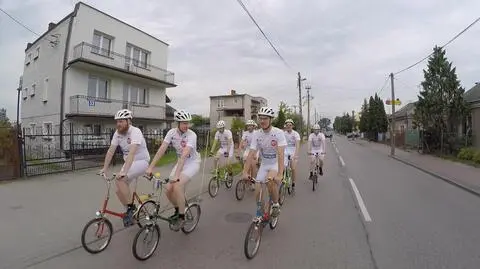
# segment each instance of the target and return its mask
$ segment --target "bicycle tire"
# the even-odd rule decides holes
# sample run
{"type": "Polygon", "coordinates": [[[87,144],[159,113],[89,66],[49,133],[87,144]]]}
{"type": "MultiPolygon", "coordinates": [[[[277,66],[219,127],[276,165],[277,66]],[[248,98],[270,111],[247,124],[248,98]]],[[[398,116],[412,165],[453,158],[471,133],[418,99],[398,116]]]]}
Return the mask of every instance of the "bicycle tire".
{"type": "Polygon", "coordinates": [[[212,198],[216,197],[218,195],[219,185],[219,181],[216,177],[212,177],[209,182],[208,186],[208,190],[209,194],[212,198]],[[212,186],[214,186],[215,190],[212,190],[212,186]],[[215,187],[214,185],[215,183],[215,187]]]}
{"type": "Polygon", "coordinates": [[[280,186],[279,191],[279,199],[278,201],[280,205],[283,205],[286,199],[285,186],[285,185],[283,182],[280,186]]]}
{"type": "Polygon", "coordinates": [[[232,188],[233,184],[233,176],[228,174],[226,174],[225,181],[226,182],[224,182],[227,189],[228,189],[232,188]]]}
{"type": "Polygon", "coordinates": [[[252,222],[250,225],[244,240],[244,253],[247,259],[253,259],[257,254],[260,246],[261,240],[262,235],[263,225],[259,223],[252,222]],[[258,238],[255,242],[255,247],[251,253],[249,250],[250,240],[250,236],[255,232],[259,233],[258,234],[258,238]]]}
{"type": "Polygon", "coordinates": [[[100,218],[95,218],[89,221],[84,227],[82,231],[81,240],[82,245],[84,249],[88,252],[92,254],[96,254],[101,252],[105,250],[107,248],[111,241],[113,233],[113,227],[111,223],[108,219],[103,217],[98,217],[100,218]],[[85,237],[87,231],[90,226],[100,221],[106,224],[106,226],[110,232],[107,238],[107,241],[98,249],[94,249],[89,247],[89,243],[86,242],[85,237]]]}
{"type": "Polygon", "coordinates": [[[279,219],[278,215],[277,217],[273,218],[270,219],[269,224],[270,229],[273,230],[277,227],[279,219]]]}
{"type": "Polygon", "coordinates": [[[236,184],[235,193],[236,199],[239,201],[243,200],[243,199],[245,195],[246,189],[246,185],[244,180],[240,179],[236,184]],[[240,194],[239,192],[241,189],[242,193],[240,194]]]}
{"type": "Polygon", "coordinates": [[[312,190],[314,191],[316,190],[316,186],[318,178],[317,174],[316,176],[315,174],[312,179],[312,190]]]}
{"type": "Polygon", "coordinates": [[[186,229],[185,224],[181,229],[184,234],[188,234],[194,231],[198,224],[200,219],[201,213],[201,208],[199,204],[190,204],[185,211],[185,218],[187,218],[187,215],[192,212],[195,211],[197,212],[197,216],[195,220],[192,222],[194,223],[190,229],[186,229]]]}
{"type": "Polygon", "coordinates": [[[145,216],[146,214],[141,215],[141,212],[146,212],[150,218],[150,220],[155,213],[156,215],[156,210],[157,206],[155,201],[151,200],[147,200],[141,204],[137,212],[134,217],[135,217],[136,222],[139,227],[142,228],[150,221],[146,221],[145,216]],[[152,206],[154,210],[153,212],[150,212],[146,209],[143,208],[149,208],[147,207],[152,206]]]}
{"type": "Polygon", "coordinates": [[[132,246],[132,252],[134,257],[139,260],[143,261],[148,259],[154,254],[156,249],[157,249],[160,239],[160,229],[158,225],[156,224],[152,224],[154,225],[147,225],[143,227],[139,230],[135,236],[132,246]],[[154,231],[158,234],[152,238],[156,240],[154,245],[152,249],[148,252],[148,254],[144,256],[140,256],[138,253],[137,248],[137,243],[139,239],[141,234],[145,231],[149,232],[151,231],[149,230],[154,231]]]}

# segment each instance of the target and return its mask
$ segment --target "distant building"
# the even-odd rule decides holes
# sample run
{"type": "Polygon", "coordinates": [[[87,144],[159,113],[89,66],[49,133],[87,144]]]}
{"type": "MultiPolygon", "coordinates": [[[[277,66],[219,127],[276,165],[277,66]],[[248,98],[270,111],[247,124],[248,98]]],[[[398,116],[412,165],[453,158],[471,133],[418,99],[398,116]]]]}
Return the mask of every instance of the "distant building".
{"type": "Polygon", "coordinates": [[[0,108],[0,121],[6,121],[7,119],[6,113],[6,109],[2,108],[1,110],[0,108]]]}
{"type": "Polygon", "coordinates": [[[258,112],[261,107],[267,105],[267,100],[262,97],[255,97],[248,94],[237,94],[236,91],[232,90],[229,95],[224,95],[210,96],[210,127],[215,128],[217,121],[224,120],[230,129],[233,118],[239,118],[245,121],[252,119],[256,121],[258,118],[258,112]]]}

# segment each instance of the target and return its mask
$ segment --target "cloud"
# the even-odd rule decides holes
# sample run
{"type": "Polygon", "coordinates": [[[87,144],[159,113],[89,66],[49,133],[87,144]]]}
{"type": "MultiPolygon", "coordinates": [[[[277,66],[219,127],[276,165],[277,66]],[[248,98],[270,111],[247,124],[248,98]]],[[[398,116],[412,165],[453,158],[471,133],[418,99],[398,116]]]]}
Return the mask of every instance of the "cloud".
{"type": "MultiPolygon", "coordinates": [[[[173,100],[172,105],[179,108],[185,108],[197,113],[208,114],[208,96],[227,93],[231,88],[239,92],[265,96],[274,107],[282,100],[290,104],[298,104],[297,74],[299,70],[312,87],[312,107],[331,117],[349,111],[359,109],[364,98],[372,95],[382,87],[387,75],[415,62],[430,52],[435,44],[443,44],[477,17],[480,1],[473,0],[456,2],[435,0],[413,1],[365,1],[245,0],[243,1],[292,68],[287,68],[277,57],[236,1],[232,0],[188,1],[166,0],[161,2],[141,0],[132,5],[130,1],[85,1],[110,14],[160,38],[170,44],[168,69],[176,73],[177,88],[168,89],[168,94],[173,100]]],[[[0,107],[7,107],[9,117],[14,118],[16,106],[16,86],[23,69],[24,49],[26,43],[36,37],[0,13],[0,78],[3,96],[0,107]]],[[[57,21],[73,9],[75,1],[55,0],[30,0],[26,1],[2,0],[0,6],[36,31],[43,32],[50,21],[57,21]]],[[[480,56],[479,44],[480,25],[476,25],[447,48],[447,55],[457,68],[459,78],[468,90],[479,79],[480,67],[476,64],[480,56]]],[[[422,70],[426,66],[425,62],[397,76],[397,96],[403,100],[414,100],[418,91],[416,87],[423,77],[422,70]]],[[[388,85],[379,95],[388,97],[390,90],[388,85]]]]}

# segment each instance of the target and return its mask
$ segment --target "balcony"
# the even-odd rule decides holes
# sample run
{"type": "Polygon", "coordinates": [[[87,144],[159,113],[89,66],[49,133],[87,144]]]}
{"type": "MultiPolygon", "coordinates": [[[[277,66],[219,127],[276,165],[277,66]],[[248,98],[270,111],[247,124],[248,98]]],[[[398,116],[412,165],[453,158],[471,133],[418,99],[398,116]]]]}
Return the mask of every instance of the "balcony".
{"type": "Polygon", "coordinates": [[[130,75],[156,81],[161,83],[168,87],[175,87],[174,80],[174,73],[152,65],[139,61],[118,53],[108,50],[106,50],[88,43],[82,42],[74,47],[73,56],[69,63],[72,65],[76,63],[85,63],[107,68],[130,75]]]}
{"type": "Polygon", "coordinates": [[[164,120],[166,115],[166,111],[165,107],[161,106],[145,104],[140,104],[118,100],[98,98],[91,97],[80,95],[70,96],[70,113],[66,116],[86,116],[109,117],[113,117],[116,112],[121,109],[128,109],[132,111],[134,118],[164,120]]]}

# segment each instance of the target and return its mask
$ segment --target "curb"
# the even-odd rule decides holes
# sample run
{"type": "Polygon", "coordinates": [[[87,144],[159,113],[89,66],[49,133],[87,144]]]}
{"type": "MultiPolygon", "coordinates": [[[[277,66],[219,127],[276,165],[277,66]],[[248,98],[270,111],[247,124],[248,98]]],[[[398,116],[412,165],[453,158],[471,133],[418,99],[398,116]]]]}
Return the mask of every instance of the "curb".
{"type": "Polygon", "coordinates": [[[442,180],[465,191],[470,193],[478,197],[480,197],[480,192],[477,191],[460,183],[454,181],[448,178],[439,175],[433,172],[423,168],[417,165],[398,157],[389,155],[392,158],[400,162],[415,168],[425,173],[442,180]]]}

